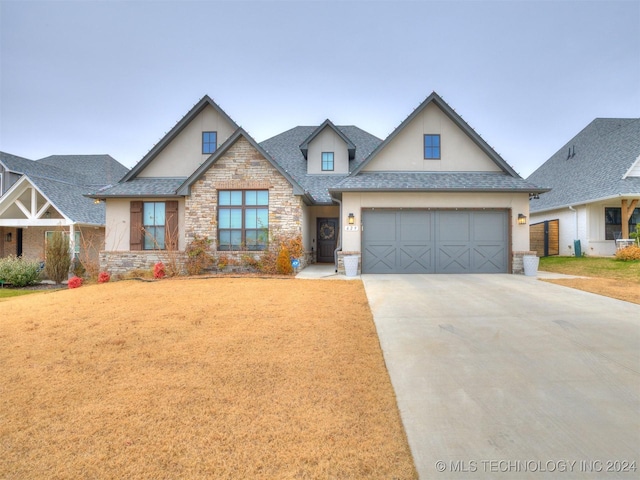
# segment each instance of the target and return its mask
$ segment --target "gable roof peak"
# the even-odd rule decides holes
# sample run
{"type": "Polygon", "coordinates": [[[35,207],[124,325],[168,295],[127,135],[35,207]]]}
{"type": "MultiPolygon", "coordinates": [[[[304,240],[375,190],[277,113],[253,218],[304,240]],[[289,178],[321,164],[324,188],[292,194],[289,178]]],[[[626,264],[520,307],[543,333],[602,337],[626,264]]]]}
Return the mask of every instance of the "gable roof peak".
{"type": "Polygon", "coordinates": [[[346,143],[349,155],[349,160],[352,160],[355,156],[355,146],[353,142],[337,127],[327,118],[324,122],[315,129],[300,145],[300,149],[305,159],[307,159],[308,147],[311,142],[326,128],[330,128],[346,143]]]}
{"type": "Polygon", "coordinates": [[[172,129],[168,131],[150,151],[123,177],[121,181],[127,181],[133,179],[174,139],[182,132],[190,122],[208,106],[210,106],[236,129],[240,126],[223,110],[208,95],[204,95],[176,124],[172,129]]]}
{"type": "Polygon", "coordinates": [[[403,121],[394,130],[350,175],[356,175],[410,123],[430,104],[433,103],[459,128],[504,172],[516,178],[521,178],[518,174],[475,130],[450,106],[445,102],[441,96],[434,91],[417,107],[416,107],[410,115],[403,121]]]}

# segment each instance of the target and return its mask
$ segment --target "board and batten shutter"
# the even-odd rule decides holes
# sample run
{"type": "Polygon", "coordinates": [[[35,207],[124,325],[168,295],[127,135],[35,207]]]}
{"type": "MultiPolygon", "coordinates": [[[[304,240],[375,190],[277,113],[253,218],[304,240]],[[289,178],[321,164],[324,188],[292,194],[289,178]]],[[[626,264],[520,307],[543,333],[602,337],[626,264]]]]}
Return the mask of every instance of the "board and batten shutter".
{"type": "Polygon", "coordinates": [[[167,201],[165,204],[165,248],[168,250],[176,250],[178,245],[178,201],[167,201]]]}
{"type": "Polygon", "coordinates": [[[130,201],[130,251],[142,250],[143,231],[143,227],[142,223],[143,219],[143,201],[130,201]]]}

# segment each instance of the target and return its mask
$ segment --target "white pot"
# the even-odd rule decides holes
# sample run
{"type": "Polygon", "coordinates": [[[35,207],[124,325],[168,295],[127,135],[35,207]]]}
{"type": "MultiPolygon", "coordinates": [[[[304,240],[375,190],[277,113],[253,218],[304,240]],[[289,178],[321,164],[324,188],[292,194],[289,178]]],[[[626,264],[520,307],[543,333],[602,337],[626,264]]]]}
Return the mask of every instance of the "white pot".
{"type": "Polygon", "coordinates": [[[538,268],[539,262],[539,258],[535,255],[525,255],[523,257],[524,276],[536,276],[538,268]]]}
{"type": "Polygon", "coordinates": [[[359,257],[354,255],[349,256],[344,256],[343,259],[345,271],[346,276],[353,277],[357,276],[358,269],[359,257]]]}

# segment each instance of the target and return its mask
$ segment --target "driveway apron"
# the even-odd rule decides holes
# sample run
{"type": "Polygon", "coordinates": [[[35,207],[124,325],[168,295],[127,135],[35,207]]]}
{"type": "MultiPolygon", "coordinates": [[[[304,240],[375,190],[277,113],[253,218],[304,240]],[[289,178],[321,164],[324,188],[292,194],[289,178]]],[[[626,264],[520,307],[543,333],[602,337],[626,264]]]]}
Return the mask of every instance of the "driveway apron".
{"type": "Polygon", "coordinates": [[[536,278],[516,275],[362,275],[384,356],[396,395],[399,409],[420,478],[536,478],[639,478],[640,470],[640,306],[544,282],[536,278]]]}

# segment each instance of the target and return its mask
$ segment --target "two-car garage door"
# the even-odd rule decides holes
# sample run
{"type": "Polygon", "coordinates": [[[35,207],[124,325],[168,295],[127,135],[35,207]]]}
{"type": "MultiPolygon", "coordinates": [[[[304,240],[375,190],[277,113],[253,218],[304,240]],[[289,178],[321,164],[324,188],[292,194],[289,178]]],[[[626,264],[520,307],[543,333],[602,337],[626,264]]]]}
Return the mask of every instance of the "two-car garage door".
{"type": "Polygon", "coordinates": [[[508,211],[502,210],[375,210],[362,211],[362,273],[507,273],[508,265],[508,211]]]}

